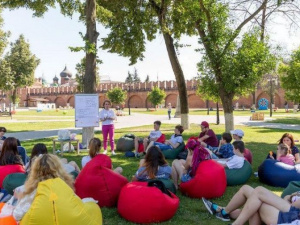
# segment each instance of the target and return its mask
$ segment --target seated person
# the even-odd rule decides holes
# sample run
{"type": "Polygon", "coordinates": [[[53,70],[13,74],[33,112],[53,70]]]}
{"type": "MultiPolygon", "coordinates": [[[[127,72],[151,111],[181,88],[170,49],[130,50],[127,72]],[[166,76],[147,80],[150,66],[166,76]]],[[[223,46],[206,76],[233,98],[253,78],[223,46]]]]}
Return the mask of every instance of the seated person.
{"type": "MultiPolygon", "coordinates": [[[[283,143],[278,145],[278,151],[277,149],[276,159],[279,161],[289,165],[295,165],[295,157],[291,154],[291,150],[290,150],[289,146],[283,143]]],[[[274,159],[273,155],[270,152],[270,158],[274,159]]]]}
{"type": "Polygon", "coordinates": [[[0,127],[0,140],[3,140],[3,142],[6,138],[4,135],[7,131],[5,127],[0,127]]]}
{"type": "Polygon", "coordinates": [[[206,144],[211,146],[214,147],[218,147],[219,143],[219,142],[213,130],[209,129],[209,125],[206,121],[202,121],[201,125],[201,134],[200,132],[198,140],[201,144],[201,142],[205,142],[206,144]]]}
{"type": "Polygon", "coordinates": [[[178,189],[178,180],[179,178],[182,182],[186,182],[192,179],[196,173],[198,167],[201,162],[205,160],[210,159],[210,156],[207,150],[202,147],[198,141],[194,140],[189,140],[186,146],[188,150],[188,155],[186,159],[187,160],[179,159],[175,159],[172,163],[172,178],[174,182],[176,189],[178,189]]]}
{"type": "Polygon", "coordinates": [[[229,132],[231,133],[234,140],[237,141],[242,141],[243,135],[244,137],[244,132],[240,129],[236,129],[229,132]]]}
{"type": "MultiPolygon", "coordinates": [[[[101,144],[101,140],[98,138],[92,138],[89,143],[89,155],[82,158],[82,170],[86,165],[86,164],[92,160],[93,158],[99,154],[100,154],[101,144]]],[[[117,167],[114,171],[120,174],[124,171],[123,170],[121,167],[117,167]]]]}
{"type": "Polygon", "coordinates": [[[18,154],[17,143],[17,139],[13,137],[9,137],[4,140],[1,153],[0,156],[0,166],[11,165],[23,165],[23,162],[20,155],[18,154]]]}
{"type": "Polygon", "coordinates": [[[159,147],[161,151],[172,149],[174,149],[178,147],[183,141],[182,134],[184,130],[182,126],[181,125],[177,125],[175,128],[174,133],[169,140],[166,140],[164,144],[157,142],[152,141],[150,142],[146,151],[147,152],[149,148],[153,146],[157,146],[159,147]]]}
{"type": "MultiPolygon", "coordinates": [[[[13,216],[16,221],[21,221],[24,216],[29,210],[35,198],[39,182],[44,181],[49,179],[58,178],[62,179],[72,190],[74,190],[73,183],[73,178],[68,174],[66,172],[62,167],[61,161],[57,156],[50,154],[43,154],[35,159],[31,167],[31,172],[28,177],[23,188],[18,188],[14,195],[18,200],[17,204],[13,212],[13,216]]],[[[94,201],[93,199],[87,200],[88,199],[83,199],[84,202],[90,201],[94,201]]]]}
{"type": "Polygon", "coordinates": [[[254,189],[247,185],[243,185],[239,190],[231,199],[228,204],[224,207],[218,205],[214,203],[203,198],[203,202],[210,214],[215,215],[219,219],[223,221],[230,221],[230,219],[236,219],[232,224],[234,225],[247,224],[247,220],[251,224],[291,224],[292,221],[299,220],[300,204],[299,193],[295,193],[291,195],[287,195],[284,199],[282,199],[274,193],[263,187],[259,186],[254,189]]]}
{"type": "Polygon", "coordinates": [[[153,179],[163,178],[166,179],[170,178],[172,170],[172,169],[168,164],[165,158],[160,149],[156,146],[151,146],[153,147],[150,147],[145,156],[145,159],[140,160],[139,168],[136,173],[134,177],[131,179],[134,181],[145,181],[153,179]]]}
{"type": "Polygon", "coordinates": [[[155,121],[154,124],[154,130],[149,133],[151,134],[147,137],[143,139],[144,138],[135,137],[135,141],[134,139],[135,145],[135,151],[136,157],[138,154],[138,149],[139,143],[143,143],[144,148],[144,152],[147,149],[148,145],[151,141],[153,141],[155,142],[162,134],[160,130],[159,130],[161,125],[161,121],[155,121]]]}
{"type": "Polygon", "coordinates": [[[233,144],[234,149],[233,151],[234,155],[227,159],[214,159],[214,160],[222,165],[226,168],[226,167],[230,169],[239,169],[243,167],[245,158],[244,157],[243,153],[245,148],[244,145],[245,144],[241,141],[234,141],[233,144]]]}
{"type": "MultiPolygon", "coordinates": [[[[25,169],[26,167],[26,172],[29,173],[31,169],[31,166],[36,158],[38,156],[42,154],[48,154],[48,151],[46,145],[42,143],[39,143],[35,145],[32,150],[30,159],[28,163],[26,164],[25,169]]],[[[68,162],[67,159],[63,158],[60,159],[63,167],[67,173],[71,173],[75,171],[78,173],[80,172],[80,169],[75,161],[72,161],[68,162]]]]}
{"type": "Polygon", "coordinates": [[[213,154],[212,153],[212,158],[229,158],[233,156],[234,155],[233,151],[233,147],[231,143],[232,137],[230,133],[223,133],[222,136],[222,138],[220,142],[220,146],[218,147],[213,147],[209,145],[208,146],[205,142],[201,142],[201,145],[209,149],[213,154]]]}

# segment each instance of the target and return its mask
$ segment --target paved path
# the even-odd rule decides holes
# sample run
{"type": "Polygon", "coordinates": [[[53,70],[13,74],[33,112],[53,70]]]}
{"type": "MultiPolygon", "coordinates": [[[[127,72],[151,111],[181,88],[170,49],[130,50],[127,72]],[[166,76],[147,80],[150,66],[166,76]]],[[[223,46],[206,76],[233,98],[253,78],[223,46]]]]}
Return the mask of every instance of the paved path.
{"type": "MultiPolygon", "coordinates": [[[[160,120],[164,124],[180,124],[180,118],[173,118],[170,120],[168,120],[167,115],[154,115],[135,113],[130,116],[118,117],[118,119],[115,123],[115,129],[147,125],[151,125],[156,120],[160,120]]],[[[272,123],[249,121],[249,116],[235,116],[235,125],[245,125],[250,126],[263,127],[296,130],[300,130],[300,125],[289,125],[272,123]]],[[[22,141],[26,140],[46,138],[52,137],[57,135],[59,128],[54,130],[34,131],[25,132],[9,133],[6,134],[7,137],[12,136],[17,138],[22,141]]],[[[190,123],[200,124],[204,119],[210,123],[216,123],[216,116],[190,115],[190,123]]],[[[66,128],[72,133],[82,133],[82,128],[66,128]]],[[[220,116],[220,123],[223,124],[225,123],[224,116],[220,116]]],[[[101,130],[101,126],[94,129],[97,130],[101,130]]],[[[28,122],[26,121],[19,121],[22,122],[28,122]]]]}

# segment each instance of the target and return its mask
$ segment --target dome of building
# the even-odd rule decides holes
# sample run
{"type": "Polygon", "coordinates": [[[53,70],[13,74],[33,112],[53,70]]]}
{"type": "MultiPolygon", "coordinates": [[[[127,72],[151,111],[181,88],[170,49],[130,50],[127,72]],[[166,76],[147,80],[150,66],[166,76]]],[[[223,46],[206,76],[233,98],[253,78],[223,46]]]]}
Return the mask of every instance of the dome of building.
{"type": "Polygon", "coordinates": [[[72,73],[67,69],[67,66],[65,66],[65,68],[60,74],[61,77],[72,77],[72,73]]]}
{"type": "Polygon", "coordinates": [[[58,81],[59,80],[55,74],[55,78],[54,76],[53,81],[58,81]]]}

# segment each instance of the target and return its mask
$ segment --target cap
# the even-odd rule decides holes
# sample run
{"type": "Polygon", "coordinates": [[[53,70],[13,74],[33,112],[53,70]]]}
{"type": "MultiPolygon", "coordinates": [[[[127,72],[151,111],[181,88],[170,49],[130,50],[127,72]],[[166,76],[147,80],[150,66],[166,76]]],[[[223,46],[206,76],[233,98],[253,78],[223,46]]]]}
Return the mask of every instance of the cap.
{"type": "Polygon", "coordinates": [[[205,128],[209,128],[209,126],[208,122],[204,121],[202,121],[200,125],[204,127],[205,128]]]}
{"type": "Polygon", "coordinates": [[[244,136],[244,132],[240,129],[235,129],[237,130],[233,130],[229,132],[233,135],[236,135],[240,137],[243,137],[244,136]]]}

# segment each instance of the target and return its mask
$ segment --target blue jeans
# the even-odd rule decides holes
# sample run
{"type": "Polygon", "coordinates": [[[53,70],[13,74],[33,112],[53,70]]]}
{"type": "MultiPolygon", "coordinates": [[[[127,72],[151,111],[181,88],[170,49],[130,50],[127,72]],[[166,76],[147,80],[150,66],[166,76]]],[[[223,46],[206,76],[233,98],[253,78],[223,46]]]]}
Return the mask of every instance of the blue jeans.
{"type": "Polygon", "coordinates": [[[154,142],[154,146],[158,146],[159,147],[161,151],[172,149],[173,148],[169,145],[163,144],[158,142],[154,142]]]}

